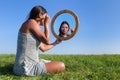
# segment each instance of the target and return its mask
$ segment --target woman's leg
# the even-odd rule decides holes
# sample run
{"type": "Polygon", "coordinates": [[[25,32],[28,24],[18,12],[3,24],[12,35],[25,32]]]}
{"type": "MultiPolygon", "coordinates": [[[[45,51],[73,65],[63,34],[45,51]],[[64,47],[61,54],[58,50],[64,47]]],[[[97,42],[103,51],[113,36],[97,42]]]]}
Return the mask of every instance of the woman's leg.
{"type": "Polygon", "coordinates": [[[63,62],[53,62],[55,61],[51,62],[45,63],[47,72],[50,73],[58,73],[65,70],[65,66],[63,62]]]}

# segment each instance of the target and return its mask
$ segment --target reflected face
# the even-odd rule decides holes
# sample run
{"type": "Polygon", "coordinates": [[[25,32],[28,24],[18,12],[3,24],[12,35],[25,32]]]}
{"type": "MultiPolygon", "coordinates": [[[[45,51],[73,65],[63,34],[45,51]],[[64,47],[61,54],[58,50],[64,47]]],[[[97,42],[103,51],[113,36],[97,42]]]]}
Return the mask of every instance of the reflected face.
{"type": "Polygon", "coordinates": [[[67,33],[69,29],[69,28],[67,24],[63,24],[61,27],[61,31],[63,34],[67,34],[67,33]]]}

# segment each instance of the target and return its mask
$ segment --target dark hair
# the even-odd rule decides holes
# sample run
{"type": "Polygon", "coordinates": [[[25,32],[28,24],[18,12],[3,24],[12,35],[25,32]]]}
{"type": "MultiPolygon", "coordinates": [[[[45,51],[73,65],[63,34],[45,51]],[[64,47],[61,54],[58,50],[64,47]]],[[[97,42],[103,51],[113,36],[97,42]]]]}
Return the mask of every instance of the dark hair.
{"type": "Polygon", "coordinates": [[[28,20],[29,19],[36,19],[37,17],[40,13],[43,14],[47,13],[46,9],[43,7],[39,5],[40,6],[37,6],[33,7],[31,11],[30,12],[28,20]]]}
{"type": "Polygon", "coordinates": [[[68,26],[68,32],[70,28],[68,21],[67,23],[67,21],[63,21],[60,26],[59,31],[59,35],[63,34],[63,32],[61,30],[63,24],[67,24],[68,26]]]}

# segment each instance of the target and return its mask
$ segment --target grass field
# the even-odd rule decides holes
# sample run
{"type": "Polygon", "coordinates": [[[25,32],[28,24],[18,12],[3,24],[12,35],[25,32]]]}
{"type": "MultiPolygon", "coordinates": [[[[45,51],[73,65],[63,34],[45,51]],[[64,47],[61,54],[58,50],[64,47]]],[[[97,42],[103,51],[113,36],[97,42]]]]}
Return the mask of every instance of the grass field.
{"type": "Polygon", "coordinates": [[[64,72],[56,74],[47,74],[34,77],[17,76],[12,73],[12,69],[15,57],[15,55],[13,54],[0,54],[0,80],[120,80],[120,55],[43,55],[43,54],[39,56],[42,58],[55,61],[62,61],[64,62],[66,66],[66,70],[64,72]]]}

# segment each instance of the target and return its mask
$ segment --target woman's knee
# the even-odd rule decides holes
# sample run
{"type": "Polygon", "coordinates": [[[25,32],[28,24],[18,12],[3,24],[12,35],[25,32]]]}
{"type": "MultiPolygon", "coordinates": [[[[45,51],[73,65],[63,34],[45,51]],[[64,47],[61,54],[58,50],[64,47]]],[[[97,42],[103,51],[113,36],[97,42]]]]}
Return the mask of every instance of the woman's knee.
{"type": "Polygon", "coordinates": [[[61,70],[61,71],[65,70],[65,65],[62,61],[61,63],[60,61],[59,66],[61,70]]]}
{"type": "Polygon", "coordinates": [[[49,62],[51,63],[46,63],[46,66],[47,72],[52,73],[58,73],[65,70],[65,64],[62,62],[49,62]]]}

